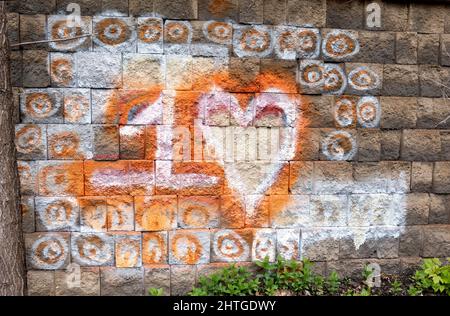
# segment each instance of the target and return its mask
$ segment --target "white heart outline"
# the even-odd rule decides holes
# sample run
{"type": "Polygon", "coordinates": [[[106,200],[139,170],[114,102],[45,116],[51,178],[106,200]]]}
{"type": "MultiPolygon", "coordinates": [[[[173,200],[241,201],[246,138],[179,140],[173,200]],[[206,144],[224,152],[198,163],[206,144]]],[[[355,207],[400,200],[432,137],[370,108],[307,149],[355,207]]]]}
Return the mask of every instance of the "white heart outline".
{"type": "Polygon", "coordinates": [[[269,89],[257,94],[248,104],[246,109],[242,110],[236,97],[220,88],[214,87],[209,94],[203,94],[200,98],[198,103],[200,119],[201,123],[200,128],[207,145],[211,146],[215,149],[218,163],[223,167],[225,175],[229,185],[233,191],[238,197],[245,208],[247,216],[252,216],[259,205],[265,194],[276,181],[279,174],[285,165],[295,157],[296,147],[296,139],[298,135],[298,130],[297,125],[300,118],[298,114],[298,103],[287,96],[289,95],[278,89],[269,89]],[[214,136],[211,129],[212,126],[206,125],[203,119],[210,108],[211,101],[213,101],[213,108],[224,104],[229,97],[230,103],[229,113],[236,121],[240,127],[249,127],[258,114],[267,107],[274,104],[284,112],[286,124],[288,128],[279,151],[274,160],[278,161],[269,173],[258,186],[255,191],[248,195],[243,195],[247,192],[252,191],[242,182],[238,180],[242,177],[232,163],[225,163],[222,147],[214,136]]]}

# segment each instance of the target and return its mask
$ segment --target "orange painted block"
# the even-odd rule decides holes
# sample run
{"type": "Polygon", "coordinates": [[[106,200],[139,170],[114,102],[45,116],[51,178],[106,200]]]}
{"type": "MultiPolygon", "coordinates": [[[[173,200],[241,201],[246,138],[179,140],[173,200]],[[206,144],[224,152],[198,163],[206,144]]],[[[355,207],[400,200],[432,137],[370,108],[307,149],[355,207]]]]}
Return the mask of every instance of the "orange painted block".
{"type": "Polygon", "coordinates": [[[164,264],[168,262],[167,250],[168,246],[168,236],[167,232],[153,232],[151,233],[143,233],[142,238],[142,258],[143,264],[149,265],[156,264],[164,264]]]}
{"type": "Polygon", "coordinates": [[[210,232],[207,230],[178,230],[169,232],[169,246],[170,250],[169,255],[169,264],[184,264],[189,265],[210,263],[210,232]]]}
{"type": "Polygon", "coordinates": [[[211,262],[241,262],[250,261],[251,257],[251,250],[253,239],[253,230],[249,229],[232,230],[228,229],[215,231],[212,236],[212,251],[211,262]]]}
{"type": "Polygon", "coordinates": [[[109,196],[132,195],[152,195],[154,190],[154,170],[152,161],[123,161],[107,162],[85,161],[86,195],[102,195],[109,196]]]}
{"type": "Polygon", "coordinates": [[[232,195],[222,195],[220,198],[220,228],[241,228],[245,227],[245,222],[246,214],[245,210],[240,202],[232,195]]]}
{"type": "Polygon", "coordinates": [[[180,227],[185,228],[214,228],[218,227],[219,213],[219,198],[214,196],[183,196],[179,198],[179,213],[178,218],[180,227]]]}
{"type": "Polygon", "coordinates": [[[129,233],[125,234],[115,235],[115,257],[116,267],[121,268],[128,268],[139,267],[142,265],[141,248],[141,233],[129,233]]]}
{"type": "Polygon", "coordinates": [[[137,196],[135,199],[135,226],[137,231],[158,231],[175,229],[177,226],[177,196],[137,196]]]}
{"type": "Polygon", "coordinates": [[[79,204],[81,217],[81,226],[80,228],[81,232],[107,232],[107,209],[106,198],[94,197],[83,197],[79,199],[79,204]]]}
{"type": "Polygon", "coordinates": [[[263,197],[257,208],[251,213],[246,212],[245,227],[251,227],[260,228],[269,227],[269,198],[270,197],[267,196],[263,197]]]}
{"type": "Polygon", "coordinates": [[[64,162],[44,161],[39,163],[39,194],[42,196],[80,196],[84,195],[83,166],[83,162],[64,162]]]}
{"type": "Polygon", "coordinates": [[[115,197],[109,197],[106,199],[107,207],[107,225],[108,231],[134,231],[134,201],[133,197],[129,196],[117,196],[115,197]]]}
{"type": "Polygon", "coordinates": [[[39,192],[38,183],[38,162],[32,162],[18,161],[18,170],[20,182],[20,191],[22,195],[35,195],[39,192]]]}

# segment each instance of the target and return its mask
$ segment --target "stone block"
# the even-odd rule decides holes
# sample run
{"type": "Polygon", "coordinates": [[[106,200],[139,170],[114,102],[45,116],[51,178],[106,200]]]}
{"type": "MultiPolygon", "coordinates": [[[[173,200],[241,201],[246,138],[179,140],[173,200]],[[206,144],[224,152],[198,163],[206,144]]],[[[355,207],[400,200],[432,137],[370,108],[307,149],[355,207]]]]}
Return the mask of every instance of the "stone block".
{"type": "Polygon", "coordinates": [[[418,70],[417,66],[413,65],[390,65],[386,64],[388,65],[384,65],[383,78],[383,85],[382,94],[386,96],[419,96],[419,81],[418,70]]]}
{"type": "Polygon", "coordinates": [[[35,232],[36,228],[35,227],[35,204],[34,197],[32,196],[22,196],[21,199],[20,205],[21,209],[22,221],[22,228],[24,233],[31,233],[35,232]]]}
{"type": "Polygon", "coordinates": [[[450,90],[448,87],[450,86],[450,69],[447,67],[441,67],[433,65],[421,65],[419,67],[420,87],[421,97],[437,97],[439,98],[449,94],[450,90]]]}
{"type": "Polygon", "coordinates": [[[418,98],[418,116],[417,127],[427,129],[445,128],[446,129],[450,128],[450,105],[446,99],[440,98],[418,98]]]}
{"type": "Polygon", "coordinates": [[[55,11],[56,4],[56,0],[29,0],[27,1],[18,1],[18,7],[17,9],[19,13],[24,14],[35,14],[39,13],[46,14],[50,14],[55,11]]]}
{"type": "MultiPolygon", "coordinates": [[[[163,54],[163,20],[159,18],[154,17],[148,18],[141,18],[143,17],[137,19],[138,29],[137,38],[137,49],[139,53],[144,53],[163,54]]],[[[142,0],[137,0],[142,2],[142,0]]]]}
{"type": "Polygon", "coordinates": [[[316,194],[343,194],[351,192],[353,184],[352,171],[352,165],[348,162],[334,162],[314,162],[314,187],[313,192],[316,194]]]}
{"type": "Polygon", "coordinates": [[[55,282],[56,296],[100,296],[100,273],[99,268],[80,268],[74,267],[65,271],[55,271],[55,282]]]}
{"type": "Polygon", "coordinates": [[[135,211],[136,231],[155,231],[176,229],[177,225],[176,217],[177,215],[177,196],[169,196],[139,197],[141,196],[135,198],[135,211]]]}
{"type": "Polygon", "coordinates": [[[91,124],[91,93],[90,89],[67,89],[64,93],[64,124],[91,124]]]}
{"type": "Polygon", "coordinates": [[[23,52],[23,86],[33,88],[46,87],[50,86],[49,63],[49,57],[48,52],[41,50],[27,50],[23,52]]]}
{"type": "Polygon", "coordinates": [[[255,24],[263,24],[263,12],[264,14],[263,0],[239,0],[239,23],[246,24],[244,23],[255,24]]]}
{"type": "Polygon", "coordinates": [[[430,64],[437,65],[439,64],[440,44],[440,38],[438,34],[418,34],[418,48],[417,55],[419,64],[430,64]]]}
{"type": "Polygon", "coordinates": [[[21,121],[24,123],[63,123],[63,95],[60,90],[52,89],[25,89],[20,99],[21,121]]]}
{"type": "Polygon", "coordinates": [[[211,262],[243,262],[250,261],[251,257],[251,250],[253,234],[252,230],[233,230],[225,229],[212,232],[211,249],[212,249],[211,258],[211,262]]]}
{"type": "Polygon", "coordinates": [[[114,236],[115,248],[115,266],[118,268],[136,268],[142,266],[141,234],[136,232],[130,232],[126,233],[122,232],[123,233],[118,233],[114,236]]]}
{"type": "Polygon", "coordinates": [[[194,230],[180,230],[169,232],[169,264],[183,264],[187,265],[204,264],[210,262],[210,247],[211,243],[210,238],[210,232],[207,230],[200,231],[194,230]]]}
{"type": "Polygon", "coordinates": [[[383,2],[383,6],[382,21],[383,29],[391,31],[403,32],[408,30],[408,14],[409,8],[408,4],[404,3],[395,3],[397,2],[391,3],[383,2]]]}
{"type": "MultiPolygon", "coordinates": [[[[258,261],[262,261],[267,258],[270,262],[274,261],[276,257],[276,230],[270,229],[256,229],[254,235],[252,247],[252,262],[258,261]]],[[[201,275],[205,275],[205,271],[201,271],[201,275]]],[[[211,270],[214,270],[215,266],[213,269],[208,269],[212,272],[211,270]]]]}
{"type": "Polygon", "coordinates": [[[422,246],[423,242],[423,227],[419,226],[407,226],[409,227],[404,227],[399,239],[399,256],[404,257],[421,256],[423,250],[422,246]]]}
{"type": "Polygon", "coordinates": [[[154,0],[129,0],[129,12],[130,16],[149,17],[153,17],[155,13],[154,8],[154,0]]]}
{"type": "Polygon", "coordinates": [[[50,58],[50,67],[51,85],[55,87],[75,87],[77,81],[75,67],[75,60],[73,54],[57,53],[51,53],[50,58]]]}
{"type": "Polygon", "coordinates": [[[128,16],[129,12],[129,1],[115,0],[109,0],[105,1],[101,1],[101,11],[103,16],[128,16]]]}
{"type": "Polygon", "coordinates": [[[224,1],[210,0],[198,0],[198,8],[199,20],[206,21],[211,20],[222,21],[226,21],[230,20],[238,23],[239,17],[239,0],[228,0],[224,1]]]}
{"type": "Polygon", "coordinates": [[[189,265],[173,265],[170,270],[170,281],[171,287],[170,291],[172,296],[181,296],[185,295],[190,292],[195,284],[196,276],[196,267],[189,265]]]}
{"type": "MultiPolygon", "coordinates": [[[[102,11],[102,2],[104,1],[92,0],[78,0],[77,2],[80,6],[82,16],[83,15],[89,16],[90,15],[100,14],[102,11]]],[[[73,0],[59,0],[57,1],[56,12],[59,14],[67,14],[66,10],[68,5],[73,2],[71,1],[73,0]]]]}
{"type": "Polygon", "coordinates": [[[330,261],[339,259],[339,240],[333,236],[333,230],[328,228],[315,228],[309,229],[302,230],[302,241],[301,248],[302,258],[306,258],[312,261],[330,261]]]}
{"type": "Polygon", "coordinates": [[[395,97],[381,97],[381,103],[383,112],[381,122],[381,128],[392,129],[413,128],[416,126],[417,116],[417,101],[415,98],[395,97]]]}
{"type": "MultiPolygon", "coordinates": [[[[46,32],[47,24],[46,15],[37,14],[33,15],[20,15],[20,43],[42,41],[47,39],[46,32]]],[[[27,49],[37,50],[38,49],[47,49],[47,44],[41,43],[39,44],[34,44],[23,46],[27,49]]]]}
{"type": "Polygon", "coordinates": [[[279,25],[286,24],[287,12],[287,0],[263,0],[263,15],[264,21],[263,19],[264,24],[268,24],[279,25]]]}
{"type": "Polygon", "coordinates": [[[326,26],[330,28],[351,29],[361,29],[363,26],[362,22],[363,22],[364,3],[360,1],[352,2],[343,2],[336,0],[330,0],[332,1],[327,1],[326,6],[327,10],[326,15],[326,26]]]}
{"type": "Polygon", "coordinates": [[[411,190],[414,192],[430,192],[432,188],[432,182],[433,164],[426,162],[412,162],[411,190]]]}
{"type": "Polygon", "coordinates": [[[387,131],[382,131],[381,136],[381,151],[380,160],[398,160],[400,156],[401,139],[402,135],[402,131],[386,130],[387,131]]]}
{"type": "MultiPolygon", "coordinates": [[[[310,215],[309,213],[310,220],[308,224],[312,226],[327,227],[336,227],[345,226],[347,221],[349,203],[348,205],[348,197],[345,195],[312,195],[310,205],[310,215]]],[[[303,230],[302,235],[303,237],[303,230]]]]}
{"type": "Polygon", "coordinates": [[[70,233],[34,233],[25,235],[25,243],[27,263],[28,269],[45,270],[57,270],[66,268],[70,261],[70,246],[69,241],[70,237],[70,233]]]}
{"type": "Polygon", "coordinates": [[[120,54],[89,52],[76,53],[76,66],[78,70],[78,87],[95,88],[113,88],[120,87],[122,83],[122,59],[120,54]]]}
{"type": "Polygon", "coordinates": [[[429,224],[450,224],[450,199],[449,195],[442,195],[430,194],[430,201],[429,224]]]}
{"type": "Polygon", "coordinates": [[[87,233],[102,232],[107,232],[107,207],[105,198],[83,197],[79,199],[80,211],[80,223],[81,232],[87,233]]]}
{"type": "Polygon", "coordinates": [[[151,54],[125,54],[123,64],[124,69],[123,78],[124,87],[128,89],[163,89],[165,86],[165,76],[164,72],[165,68],[165,60],[163,56],[151,54]]]}
{"type": "Polygon", "coordinates": [[[313,189],[313,168],[314,166],[312,162],[290,161],[290,186],[289,191],[293,194],[311,194],[313,189]]]}
{"type": "Polygon", "coordinates": [[[84,194],[83,171],[83,164],[81,161],[77,162],[73,162],[69,161],[65,162],[57,161],[39,161],[39,168],[38,180],[39,186],[39,196],[80,196],[84,194]]]}
{"type": "Polygon", "coordinates": [[[446,12],[444,5],[430,5],[423,3],[414,3],[410,5],[409,16],[409,30],[424,33],[444,33],[444,17],[446,12]]]}
{"type": "Polygon", "coordinates": [[[47,158],[47,142],[46,125],[25,125],[21,124],[15,126],[15,141],[17,153],[17,159],[26,160],[39,160],[47,158]]]}
{"type": "Polygon", "coordinates": [[[143,269],[139,268],[116,268],[106,267],[100,269],[101,273],[101,296],[144,296],[144,273],[143,269]]]}
{"type": "Polygon", "coordinates": [[[396,62],[399,64],[417,64],[418,60],[418,37],[417,33],[407,32],[409,33],[396,33],[396,45],[395,43],[396,51],[396,62]]]}
{"type": "Polygon", "coordinates": [[[64,15],[48,16],[47,38],[50,40],[56,40],[48,44],[51,50],[68,52],[83,51],[87,51],[91,50],[92,42],[92,37],[83,35],[93,34],[92,27],[92,17],[81,16],[80,24],[74,27],[69,27],[68,23],[70,19],[66,18],[68,12],[64,12],[64,15]],[[65,39],[77,37],[75,40],[67,40],[65,39]]]}
{"type": "Polygon", "coordinates": [[[144,272],[144,288],[146,292],[151,288],[163,289],[164,296],[170,295],[170,267],[163,265],[156,265],[154,266],[149,266],[145,267],[144,272]]]}
{"type": "Polygon", "coordinates": [[[277,229],[277,256],[280,256],[286,260],[299,260],[301,256],[301,236],[300,229],[277,229]]]}
{"type": "Polygon", "coordinates": [[[72,197],[63,198],[45,197],[36,197],[35,201],[36,213],[36,231],[80,231],[80,212],[77,199],[72,197]]]}
{"type": "Polygon", "coordinates": [[[11,51],[10,58],[11,66],[10,64],[11,75],[10,73],[11,83],[12,87],[22,87],[23,85],[23,63],[22,52],[20,51],[11,51]]]}
{"type": "Polygon", "coordinates": [[[153,232],[151,233],[143,233],[142,240],[142,256],[143,264],[145,265],[164,264],[168,263],[168,232],[153,232]]]}
{"type": "Polygon", "coordinates": [[[129,196],[116,196],[114,197],[109,197],[106,199],[107,209],[107,225],[108,231],[134,231],[134,204],[133,197],[129,196]]]}
{"type": "Polygon", "coordinates": [[[358,131],[358,140],[357,138],[358,146],[358,161],[381,161],[381,134],[380,130],[376,129],[364,129],[358,131]]]}
{"type": "Polygon", "coordinates": [[[71,238],[71,243],[72,261],[82,266],[87,266],[91,267],[100,266],[112,266],[114,263],[114,238],[111,236],[106,234],[78,233],[72,233],[71,238]]]}
{"type": "Polygon", "coordinates": [[[324,0],[313,1],[297,0],[287,0],[287,22],[289,25],[304,26],[320,27],[324,27],[326,23],[326,18],[327,14],[326,10],[326,1],[324,0]]]}
{"type": "Polygon", "coordinates": [[[55,271],[27,271],[27,296],[55,296],[55,271]]]}
{"type": "Polygon", "coordinates": [[[90,126],[86,125],[63,125],[60,124],[56,125],[48,125],[47,131],[48,145],[48,158],[54,160],[79,160],[92,159],[93,155],[92,148],[92,130],[90,126]]]}
{"type": "Polygon", "coordinates": [[[450,66],[450,34],[441,34],[441,40],[440,47],[441,49],[440,54],[440,64],[443,66],[450,66]]]}
{"type": "Polygon", "coordinates": [[[172,1],[158,0],[154,0],[154,10],[159,14],[165,18],[172,19],[197,19],[198,15],[197,0],[176,0],[172,1]]]}
{"type": "Polygon", "coordinates": [[[346,63],[346,71],[348,78],[348,85],[346,91],[350,95],[354,94],[359,95],[376,95],[380,94],[384,80],[383,66],[379,64],[364,64],[346,63]]]}
{"type": "Polygon", "coordinates": [[[94,47],[94,51],[99,52],[121,53],[126,52],[136,52],[137,42],[137,37],[135,27],[136,20],[131,17],[106,17],[102,16],[93,18],[93,27],[94,35],[93,39],[94,47]]]}
{"type": "Polygon", "coordinates": [[[413,193],[405,196],[403,203],[405,214],[404,224],[407,226],[420,225],[424,225],[428,224],[428,220],[430,209],[430,196],[426,193],[413,193]]]}
{"type": "Polygon", "coordinates": [[[360,50],[353,58],[353,61],[356,61],[368,63],[377,63],[382,64],[395,63],[396,49],[395,41],[396,37],[396,34],[392,32],[382,32],[364,31],[360,31],[358,39],[359,40],[360,50]]]}
{"type": "Polygon", "coordinates": [[[434,166],[433,175],[433,192],[436,193],[450,193],[450,162],[436,162],[434,166]]]}
{"type": "Polygon", "coordinates": [[[20,193],[23,195],[38,195],[39,190],[38,183],[38,175],[39,167],[38,162],[34,161],[27,162],[25,161],[18,161],[18,171],[20,183],[20,193]]]}
{"type": "Polygon", "coordinates": [[[449,257],[450,253],[450,232],[449,225],[444,225],[432,226],[430,225],[424,228],[423,254],[423,257],[430,257],[434,258],[439,257],[449,257]]]}
{"type": "Polygon", "coordinates": [[[92,127],[93,139],[93,158],[96,160],[118,160],[120,151],[119,144],[119,140],[120,138],[119,133],[118,126],[114,125],[97,125],[92,127]]]}
{"type": "Polygon", "coordinates": [[[180,196],[178,204],[178,225],[182,228],[194,229],[197,228],[217,228],[219,225],[219,212],[220,202],[218,197],[210,196],[180,196]]]}
{"type": "Polygon", "coordinates": [[[439,131],[433,130],[403,130],[403,139],[401,151],[401,156],[402,160],[415,161],[434,161],[439,160],[441,150],[441,146],[440,135],[439,131]]]}

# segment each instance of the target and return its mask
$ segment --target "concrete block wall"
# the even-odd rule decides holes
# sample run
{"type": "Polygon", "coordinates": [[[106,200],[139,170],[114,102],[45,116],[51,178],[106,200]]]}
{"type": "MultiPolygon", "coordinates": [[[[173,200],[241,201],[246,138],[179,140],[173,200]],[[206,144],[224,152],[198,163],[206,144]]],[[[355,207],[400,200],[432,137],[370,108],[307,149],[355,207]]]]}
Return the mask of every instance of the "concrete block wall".
{"type": "Polygon", "coordinates": [[[381,26],[368,27],[366,6],[373,1],[293,0],[128,0],[114,1],[27,0],[9,2],[9,31],[11,43],[77,38],[73,40],[17,46],[12,49],[12,75],[17,113],[16,139],[21,186],[23,219],[27,251],[29,295],[145,295],[150,287],[163,288],[166,294],[185,294],[200,277],[232,262],[250,266],[252,261],[281,256],[290,259],[310,258],[323,274],[335,269],[342,275],[359,275],[365,263],[379,263],[384,273],[402,273],[417,265],[423,257],[450,257],[450,4],[377,2],[381,11],[381,26]],[[80,4],[82,18],[71,27],[67,10],[69,3],[80,4]]]}

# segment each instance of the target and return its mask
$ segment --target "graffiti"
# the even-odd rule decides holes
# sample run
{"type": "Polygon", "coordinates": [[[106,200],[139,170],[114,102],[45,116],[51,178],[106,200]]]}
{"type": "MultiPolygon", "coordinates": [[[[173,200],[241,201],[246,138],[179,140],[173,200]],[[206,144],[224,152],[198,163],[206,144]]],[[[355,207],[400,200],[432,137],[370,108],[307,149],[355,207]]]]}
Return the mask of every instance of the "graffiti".
{"type": "Polygon", "coordinates": [[[248,261],[251,254],[249,245],[245,239],[235,231],[231,230],[224,230],[216,232],[213,236],[213,250],[216,257],[218,261],[232,262],[237,261],[248,261]]]}
{"type": "Polygon", "coordinates": [[[68,17],[63,15],[61,16],[48,16],[48,38],[52,40],[60,40],[58,41],[54,41],[49,44],[52,49],[60,51],[71,51],[85,46],[90,43],[88,37],[81,37],[84,35],[91,33],[90,21],[86,19],[72,15],[68,17]],[[77,38],[72,40],[65,40],[63,39],[77,38]],[[75,16],[75,20],[71,18],[75,16]]]}
{"type": "Polygon", "coordinates": [[[67,240],[61,236],[55,235],[44,235],[43,237],[39,238],[32,244],[31,249],[31,256],[30,261],[33,266],[38,269],[49,270],[60,269],[64,267],[67,262],[68,258],[68,254],[69,248],[67,240]]]}
{"type": "Polygon", "coordinates": [[[365,67],[357,67],[350,72],[348,76],[349,85],[354,89],[359,91],[370,90],[377,88],[380,84],[380,80],[377,74],[369,68],[365,67]]]}
{"type": "Polygon", "coordinates": [[[77,200],[74,198],[67,197],[69,198],[36,198],[37,229],[41,231],[75,231],[79,230],[79,212],[77,200]]]}
{"type": "Polygon", "coordinates": [[[351,160],[354,156],[356,152],[357,148],[356,143],[354,139],[351,134],[345,131],[336,131],[329,134],[325,139],[322,144],[322,150],[324,154],[328,159],[333,160],[351,160]]]}
{"type": "Polygon", "coordinates": [[[167,232],[156,232],[152,233],[143,233],[143,239],[142,248],[143,256],[142,260],[144,264],[160,264],[167,263],[167,244],[168,236],[167,232]]]}
{"type": "MultiPolygon", "coordinates": [[[[86,34],[93,28],[92,44],[89,37],[55,43],[51,49],[65,53],[51,53],[49,70],[53,87],[65,89],[25,89],[20,98],[22,124],[16,127],[16,144],[19,155],[19,167],[22,193],[32,198],[27,210],[35,214],[36,231],[46,233],[28,253],[35,269],[61,269],[71,261],[82,266],[113,266],[119,268],[137,268],[147,265],[199,265],[222,262],[273,261],[278,257],[299,260],[320,243],[351,239],[356,250],[370,240],[399,236],[405,211],[403,194],[407,193],[408,171],[395,174],[392,165],[375,162],[376,170],[358,169],[371,167],[356,162],[361,129],[380,128],[381,103],[373,91],[381,87],[382,77],[376,66],[346,63],[359,53],[360,45],[357,31],[274,25],[241,25],[228,20],[194,22],[153,17],[130,18],[113,15],[99,15],[73,24],[62,17],[49,17],[49,38],[60,39],[86,34]],[[79,55],[65,52],[87,50],[124,54],[116,86],[102,85],[77,90],[80,67],[84,66],[79,55]]],[[[210,11],[232,5],[230,1],[210,1],[210,11]]],[[[97,82],[99,74],[85,73],[97,82]]]]}
{"type": "Polygon", "coordinates": [[[271,30],[264,26],[250,26],[252,27],[238,26],[240,27],[235,26],[233,36],[234,50],[237,56],[242,57],[266,57],[272,52],[273,48],[273,44],[271,30]]]}
{"type": "Polygon", "coordinates": [[[111,265],[114,259],[113,253],[114,249],[114,242],[113,238],[105,234],[86,234],[72,233],[71,244],[72,257],[75,262],[83,266],[104,266],[111,265]]]}
{"type": "Polygon", "coordinates": [[[50,68],[51,68],[51,75],[52,83],[55,85],[67,87],[68,86],[72,86],[74,81],[74,67],[73,63],[72,58],[59,55],[53,55],[53,56],[50,68]]]}
{"type": "Polygon", "coordinates": [[[337,127],[343,127],[341,128],[350,127],[356,127],[356,109],[355,102],[354,98],[348,97],[341,97],[336,100],[335,107],[335,120],[337,127]]]}
{"type": "Polygon", "coordinates": [[[375,2],[371,2],[373,3],[368,4],[366,8],[366,15],[367,13],[366,22],[366,26],[370,28],[380,28],[381,26],[381,8],[379,4],[375,2]]]}
{"type": "Polygon", "coordinates": [[[358,122],[362,127],[371,128],[375,128],[379,125],[381,117],[381,107],[377,98],[373,97],[362,97],[357,104],[358,122]]]}
{"type": "Polygon", "coordinates": [[[203,32],[206,38],[213,42],[218,43],[216,44],[230,45],[232,44],[233,32],[233,27],[231,23],[214,21],[209,21],[211,22],[206,22],[203,26],[203,32]]]}
{"type": "Polygon", "coordinates": [[[171,232],[169,236],[170,244],[170,250],[169,263],[174,264],[194,264],[209,263],[209,247],[210,241],[209,236],[209,232],[196,231],[191,233],[188,231],[179,231],[177,232],[171,232]]]}
{"type": "Polygon", "coordinates": [[[355,55],[360,51],[359,42],[357,38],[357,32],[337,30],[333,30],[328,32],[323,40],[322,51],[325,56],[331,59],[338,60],[345,59],[355,55]]]}
{"type": "Polygon", "coordinates": [[[141,266],[141,235],[121,235],[116,237],[115,244],[115,258],[116,266],[120,268],[128,268],[137,267],[141,266]]]}

